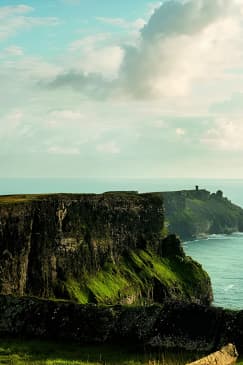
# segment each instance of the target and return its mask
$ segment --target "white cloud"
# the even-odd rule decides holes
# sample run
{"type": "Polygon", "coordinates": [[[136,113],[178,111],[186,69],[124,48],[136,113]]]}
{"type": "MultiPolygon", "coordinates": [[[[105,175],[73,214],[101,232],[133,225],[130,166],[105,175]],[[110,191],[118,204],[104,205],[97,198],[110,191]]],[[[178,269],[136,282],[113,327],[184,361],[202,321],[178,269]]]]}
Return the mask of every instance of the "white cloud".
{"type": "Polygon", "coordinates": [[[96,148],[97,151],[100,152],[108,154],[112,154],[115,155],[120,153],[120,148],[115,141],[111,141],[106,143],[97,145],[96,148]]]}
{"type": "Polygon", "coordinates": [[[30,132],[31,134],[31,129],[25,122],[25,115],[23,111],[21,110],[15,110],[13,111],[8,113],[0,117],[0,134],[1,148],[1,152],[10,152],[12,148],[13,150],[13,143],[15,148],[15,143],[23,137],[29,135],[30,132]],[[9,142],[11,141],[12,143],[9,142]]]}
{"type": "MultiPolygon", "coordinates": [[[[2,69],[6,74],[6,71],[10,75],[14,74],[16,85],[18,80],[28,80],[32,82],[32,84],[37,81],[42,80],[53,78],[57,75],[62,71],[61,67],[51,63],[47,62],[43,58],[29,56],[25,56],[17,59],[10,59],[12,60],[6,59],[2,65],[2,69]]],[[[1,70],[0,72],[0,78],[1,76],[1,70]]]]}
{"type": "Polygon", "coordinates": [[[35,17],[28,14],[34,10],[33,8],[25,5],[19,5],[17,6],[6,6],[0,7],[0,41],[8,38],[12,36],[18,32],[24,29],[30,29],[36,26],[54,26],[60,23],[56,17],[35,17]]]}
{"type": "MultiPolygon", "coordinates": [[[[233,115],[231,114],[238,115],[242,115],[243,109],[243,93],[241,92],[236,92],[238,93],[233,93],[230,98],[228,98],[225,100],[220,100],[220,102],[213,103],[210,107],[210,111],[214,113],[228,114],[233,115]]],[[[239,77],[239,82],[241,81],[241,77],[239,77]]]]}
{"type": "Polygon", "coordinates": [[[17,138],[22,134],[24,125],[24,114],[22,110],[16,110],[2,116],[0,120],[0,137],[1,143],[5,143],[8,139],[13,139],[13,140],[17,138]]]}
{"type": "Polygon", "coordinates": [[[152,2],[148,4],[148,14],[150,18],[154,13],[156,10],[157,9],[162,5],[162,2],[160,1],[156,1],[158,2],[152,2]]]}
{"type": "Polygon", "coordinates": [[[123,59],[123,50],[117,46],[112,47],[108,47],[98,50],[93,50],[89,52],[83,60],[81,64],[82,64],[82,68],[85,72],[89,73],[96,72],[103,74],[105,76],[115,77],[119,71],[119,69],[123,59]]]}
{"type": "Polygon", "coordinates": [[[165,128],[169,125],[163,120],[159,119],[160,120],[156,120],[152,122],[151,121],[151,125],[155,127],[155,128],[162,129],[160,128],[165,128]]]}
{"type": "Polygon", "coordinates": [[[123,51],[119,46],[114,46],[108,47],[109,46],[99,49],[91,49],[83,53],[79,60],[75,62],[75,69],[81,71],[87,74],[92,73],[98,73],[104,76],[107,76],[113,78],[117,75],[123,58],[123,51]]]}
{"type": "Polygon", "coordinates": [[[181,137],[185,135],[186,133],[186,131],[185,130],[181,128],[177,128],[176,131],[175,130],[177,136],[181,137]]]}
{"type": "MultiPolygon", "coordinates": [[[[1,154],[11,152],[19,162],[11,165],[19,170],[20,175],[31,169],[26,162],[28,158],[33,159],[34,169],[39,170],[38,155],[42,165],[41,174],[47,174],[48,165],[50,174],[58,174],[54,168],[59,163],[61,172],[64,164],[74,175],[77,170],[70,162],[77,159],[87,167],[79,174],[102,174],[109,170],[111,176],[121,169],[120,174],[134,175],[164,175],[183,174],[186,169],[192,176],[200,158],[207,173],[211,161],[218,161],[218,155],[226,157],[218,169],[225,164],[230,171],[232,152],[235,157],[234,164],[235,172],[243,150],[241,138],[243,134],[242,119],[234,117],[241,115],[243,74],[234,72],[236,68],[242,69],[243,51],[242,43],[243,35],[241,20],[242,16],[242,3],[235,6],[237,0],[188,0],[186,8],[181,8],[176,1],[164,1],[159,7],[153,6],[151,18],[143,30],[144,20],[140,19],[130,23],[122,19],[107,19],[100,20],[121,27],[113,33],[102,33],[74,40],[69,46],[64,42],[58,45],[60,53],[53,49],[47,58],[30,56],[20,46],[27,42],[11,43],[1,50],[0,89],[1,111],[2,115],[0,123],[1,154]],[[213,102],[228,99],[228,118],[210,122],[220,115],[220,107],[213,116],[208,114],[207,105],[213,102]],[[237,105],[238,114],[231,118],[232,103],[237,105]],[[236,101],[229,100],[232,90],[239,93],[236,101]],[[169,2],[174,10],[169,18],[168,10],[169,2]],[[166,156],[162,164],[160,156],[166,156]],[[203,98],[208,102],[200,105],[203,98]],[[25,154],[25,159],[19,154],[25,154]],[[130,36],[133,43],[129,43],[130,36]]],[[[56,24],[56,19],[35,18],[34,8],[24,7],[4,9],[0,7],[2,38],[37,25],[56,24]]],[[[58,34],[49,33],[53,41],[58,34]]],[[[9,170],[1,169],[2,177],[9,170]]],[[[81,23],[88,27],[88,23],[81,23]]]]}
{"type": "Polygon", "coordinates": [[[122,18],[114,18],[100,17],[96,17],[96,19],[103,23],[104,23],[119,27],[132,30],[141,30],[146,23],[145,19],[139,18],[134,21],[127,21],[126,19],[122,18]]]}
{"type": "Polygon", "coordinates": [[[242,118],[235,119],[220,119],[216,120],[215,125],[207,131],[201,140],[202,143],[207,145],[212,149],[223,151],[243,151],[243,142],[242,138],[243,132],[243,125],[242,118]]]}
{"type": "Polygon", "coordinates": [[[58,110],[50,113],[47,118],[46,125],[51,128],[59,128],[62,126],[67,127],[68,125],[82,122],[84,120],[84,116],[80,111],[70,110],[58,110]]]}
{"type": "Polygon", "coordinates": [[[133,22],[133,26],[135,29],[136,30],[141,30],[144,26],[146,23],[147,22],[143,19],[141,18],[139,18],[133,22]]]}
{"type": "Polygon", "coordinates": [[[49,154],[60,155],[80,155],[80,151],[79,148],[74,147],[58,146],[51,146],[53,147],[49,147],[47,151],[49,154]]]}
{"type": "Polygon", "coordinates": [[[114,18],[100,17],[96,17],[97,20],[103,23],[104,23],[108,24],[113,25],[124,28],[127,28],[128,24],[128,23],[125,19],[121,18],[114,18]]]}
{"type": "Polygon", "coordinates": [[[105,40],[106,41],[109,40],[110,36],[108,33],[98,33],[100,34],[90,35],[74,41],[70,44],[69,49],[71,51],[76,51],[85,49],[86,50],[92,49],[98,46],[99,44],[103,44],[105,40]]]}
{"type": "MultiPolygon", "coordinates": [[[[195,94],[204,94],[202,90],[207,89],[208,96],[204,95],[205,102],[214,101],[215,95],[214,91],[210,92],[209,84],[219,88],[222,96],[226,96],[230,90],[236,87],[237,81],[235,76],[227,74],[227,69],[240,66],[243,58],[243,49],[242,45],[243,31],[241,20],[242,2],[240,6],[237,0],[230,1],[226,0],[191,0],[186,2],[168,1],[154,4],[152,15],[145,26],[143,20],[137,20],[137,29],[139,29],[140,40],[135,42],[136,46],[120,45],[116,43],[110,34],[101,34],[89,36],[72,42],[69,49],[71,55],[66,65],[66,71],[58,76],[53,83],[54,87],[70,86],[81,92],[89,98],[106,98],[115,97],[129,99],[163,99],[164,103],[173,105],[172,102],[179,104],[195,101],[195,94]],[[232,82],[232,86],[225,88],[224,84],[232,82]],[[70,63],[73,68],[68,70],[70,63]]],[[[132,24],[121,18],[101,18],[100,21],[119,26],[128,29],[132,24]]]]}
{"type": "Polygon", "coordinates": [[[82,120],[84,118],[83,114],[79,111],[69,110],[57,110],[59,111],[54,111],[49,115],[57,120],[61,118],[62,119],[74,121],[78,120],[82,120]]]}
{"type": "Polygon", "coordinates": [[[234,1],[230,5],[225,1],[216,0],[212,2],[207,0],[196,0],[182,4],[178,2],[166,2],[153,14],[148,23],[141,32],[142,40],[140,47],[127,49],[123,66],[123,74],[126,91],[135,97],[149,97],[153,98],[187,96],[191,93],[193,86],[205,84],[210,81],[224,78],[225,68],[232,67],[241,62],[243,54],[241,44],[242,34],[241,17],[235,12],[234,1]]]}
{"type": "Polygon", "coordinates": [[[33,11],[34,10],[32,7],[25,5],[19,5],[15,6],[1,6],[0,9],[0,19],[3,19],[10,16],[19,15],[25,14],[33,11]]]}
{"type": "Polygon", "coordinates": [[[100,33],[100,34],[88,36],[81,39],[73,41],[68,49],[74,54],[68,60],[68,64],[72,64],[73,71],[77,72],[81,72],[85,74],[91,74],[89,73],[98,74],[113,78],[117,76],[119,70],[123,59],[124,51],[120,46],[116,45],[108,44],[110,39],[110,35],[106,33],[100,33]]]}
{"type": "Polygon", "coordinates": [[[15,56],[23,56],[24,54],[23,48],[19,47],[20,46],[16,46],[12,45],[14,46],[9,46],[9,47],[5,49],[5,51],[8,55],[15,56]]]}

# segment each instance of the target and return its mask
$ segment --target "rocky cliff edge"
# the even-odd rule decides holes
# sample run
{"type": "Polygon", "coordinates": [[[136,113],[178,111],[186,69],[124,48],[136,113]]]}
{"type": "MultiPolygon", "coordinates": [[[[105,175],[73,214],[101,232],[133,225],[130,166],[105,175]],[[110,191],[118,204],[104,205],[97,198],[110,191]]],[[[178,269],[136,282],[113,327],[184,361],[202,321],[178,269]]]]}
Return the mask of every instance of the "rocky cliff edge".
{"type": "Polygon", "coordinates": [[[146,304],[173,299],[208,304],[212,301],[212,291],[209,277],[204,271],[201,266],[185,255],[178,239],[174,235],[166,237],[164,222],[164,208],[161,194],[139,194],[132,192],[118,192],[97,195],[65,194],[4,196],[0,196],[0,293],[21,296],[26,295],[47,298],[70,299],[82,304],[88,303],[117,304],[146,304]]]}

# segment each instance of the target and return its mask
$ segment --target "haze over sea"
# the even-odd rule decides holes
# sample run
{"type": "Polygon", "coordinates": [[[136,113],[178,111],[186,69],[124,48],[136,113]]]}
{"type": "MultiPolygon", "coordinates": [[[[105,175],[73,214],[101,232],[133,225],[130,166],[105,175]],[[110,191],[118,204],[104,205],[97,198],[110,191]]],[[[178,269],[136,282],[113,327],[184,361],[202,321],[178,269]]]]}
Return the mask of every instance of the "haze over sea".
{"type": "MultiPolygon", "coordinates": [[[[0,195],[11,194],[52,193],[99,193],[114,190],[136,190],[140,192],[163,191],[171,191],[187,189],[194,189],[196,185],[211,192],[222,190],[227,198],[239,206],[243,207],[243,180],[211,179],[127,179],[69,178],[61,178],[57,179],[51,178],[26,178],[6,179],[0,179],[0,195]]],[[[211,277],[214,294],[214,304],[217,305],[230,308],[243,308],[243,234],[236,233],[232,235],[215,235],[207,238],[184,243],[185,252],[200,262],[211,277]]]]}

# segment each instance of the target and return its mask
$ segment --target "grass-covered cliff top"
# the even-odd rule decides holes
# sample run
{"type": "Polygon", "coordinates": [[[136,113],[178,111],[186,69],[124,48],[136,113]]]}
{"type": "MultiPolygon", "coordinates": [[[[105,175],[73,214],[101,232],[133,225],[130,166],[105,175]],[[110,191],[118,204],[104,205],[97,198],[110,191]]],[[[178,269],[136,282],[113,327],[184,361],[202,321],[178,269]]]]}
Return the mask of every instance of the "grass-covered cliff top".
{"type": "Polygon", "coordinates": [[[91,198],[95,200],[96,199],[104,198],[108,200],[124,199],[131,200],[137,200],[141,197],[152,198],[150,199],[157,198],[161,198],[161,193],[146,193],[140,194],[136,191],[112,191],[110,192],[105,192],[100,194],[90,193],[84,194],[86,193],[61,193],[39,194],[30,194],[0,195],[0,205],[5,204],[26,203],[35,201],[52,200],[50,199],[61,200],[79,200],[91,198]]]}
{"type": "MultiPolygon", "coordinates": [[[[41,200],[58,199],[62,199],[66,200],[71,199],[81,199],[85,197],[91,197],[93,198],[98,197],[102,194],[87,194],[65,193],[51,193],[49,194],[29,194],[7,195],[1,195],[0,198],[0,204],[5,204],[29,202],[41,200]]],[[[124,192],[122,195],[129,196],[130,198],[134,195],[136,195],[136,193],[128,192],[124,192]]],[[[117,192],[113,194],[117,196],[117,192]]],[[[119,194],[120,196],[122,194],[120,192],[119,194]]]]}

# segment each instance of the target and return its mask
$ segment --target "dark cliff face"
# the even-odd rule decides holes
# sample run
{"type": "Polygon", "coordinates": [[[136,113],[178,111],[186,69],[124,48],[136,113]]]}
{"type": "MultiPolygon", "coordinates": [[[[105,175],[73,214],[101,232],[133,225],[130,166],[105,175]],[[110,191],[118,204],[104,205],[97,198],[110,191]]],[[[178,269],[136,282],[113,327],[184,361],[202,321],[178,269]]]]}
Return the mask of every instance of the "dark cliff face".
{"type": "Polygon", "coordinates": [[[200,266],[185,256],[178,240],[174,237],[163,240],[164,212],[161,194],[110,193],[98,195],[56,194],[58,195],[0,197],[0,292],[4,294],[27,295],[73,299],[81,303],[91,302],[108,304],[162,301],[168,298],[181,299],[209,303],[212,298],[210,280],[200,266]]]}
{"type": "Polygon", "coordinates": [[[212,234],[227,234],[239,231],[243,231],[243,209],[237,206],[223,196],[221,191],[212,194],[205,190],[186,190],[184,191],[168,192],[162,193],[164,201],[165,211],[165,219],[168,223],[170,232],[178,234],[184,240],[198,238],[212,234]]]}

